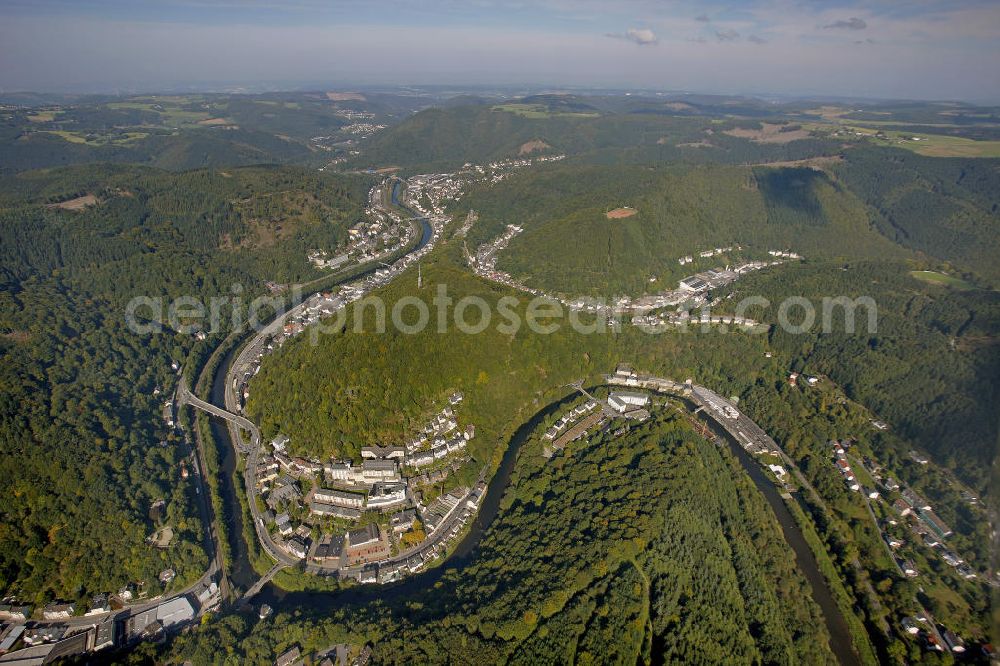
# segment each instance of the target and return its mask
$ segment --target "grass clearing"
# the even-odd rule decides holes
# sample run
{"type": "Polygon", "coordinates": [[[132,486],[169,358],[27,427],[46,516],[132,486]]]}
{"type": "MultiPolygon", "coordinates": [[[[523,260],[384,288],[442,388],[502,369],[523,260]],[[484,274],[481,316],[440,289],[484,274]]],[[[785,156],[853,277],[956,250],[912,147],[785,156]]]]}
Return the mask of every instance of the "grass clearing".
{"type": "Polygon", "coordinates": [[[923,282],[928,283],[941,285],[963,290],[974,289],[973,285],[961,279],[935,271],[930,271],[923,270],[919,271],[910,271],[911,276],[923,282]]]}
{"type": "Polygon", "coordinates": [[[47,208],[57,208],[65,210],[76,211],[82,210],[89,206],[98,204],[99,200],[93,194],[88,194],[58,203],[48,204],[47,208]]]}
{"type": "Polygon", "coordinates": [[[781,144],[808,138],[812,135],[809,130],[803,127],[763,122],[760,129],[733,128],[722,133],[739,138],[745,138],[758,143],[781,144]]]}
{"type": "Polygon", "coordinates": [[[492,107],[493,110],[510,112],[524,117],[531,118],[575,117],[582,118],[588,118],[599,117],[600,114],[596,112],[571,112],[553,111],[541,104],[512,103],[499,105],[492,107]]]}
{"type": "Polygon", "coordinates": [[[44,133],[55,135],[71,143],[92,146],[115,145],[126,145],[145,138],[150,135],[149,133],[136,131],[104,134],[97,134],[63,130],[45,130],[44,133]]]}
{"type": "Polygon", "coordinates": [[[961,137],[943,135],[882,130],[863,126],[845,125],[844,128],[865,134],[879,145],[904,148],[921,155],[932,157],[950,157],[985,158],[1000,157],[1000,141],[975,140],[961,137]]]}
{"type": "Polygon", "coordinates": [[[202,121],[212,119],[212,114],[206,111],[193,111],[182,108],[179,103],[186,104],[191,101],[184,98],[158,98],[152,101],[140,101],[114,102],[107,104],[107,108],[125,110],[139,110],[158,114],[162,124],[170,127],[191,126],[197,126],[202,121]]]}
{"type": "Polygon", "coordinates": [[[523,143],[519,148],[518,155],[525,155],[537,151],[541,151],[552,148],[551,146],[542,140],[537,139],[523,143]]]}

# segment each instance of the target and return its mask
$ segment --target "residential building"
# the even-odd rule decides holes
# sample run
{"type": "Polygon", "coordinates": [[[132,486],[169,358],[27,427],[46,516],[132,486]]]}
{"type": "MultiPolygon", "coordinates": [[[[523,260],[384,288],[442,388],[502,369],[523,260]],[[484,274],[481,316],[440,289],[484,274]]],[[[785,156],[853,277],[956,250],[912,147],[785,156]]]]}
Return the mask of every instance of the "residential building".
{"type": "Polygon", "coordinates": [[[278,656],[273,666],[296,666],[302,662],[300,650],[298,646],[295,646],[290,649],[278,656]]]}
{"type": "Polygon", "coordinates": [[[73,616],[75,612],[75,605],[71,603],[67,604],[55,603],[50,603],[43,608],[43,618],[47,620],[67,619],[73,616]]]}
{"type": "Polygon", "coordinates": [[[935,535],[941,539],[947,538],[953,534],[952,530],[932,511],[928,510],[922,510],[918,513],[920,518],[935,535]]]}
{"type": "Polygon", "coordinates": [[[289,536],[294,531],[290,523],[289,515],[286,513],[280,513],[275,518],[275,524],[278,531],[282,536],[289,536]]]}
{"type": "Polygon", "coordinates": [[[31,617],[33,607],[25,605],[20,605],[4,603],[0,605],[0,620],[16,621],[24,621],[31,617]]]}
{"type": "Polygon", "coordinates": [[[102,614],[106,613],[110,611],[110,606],[108,602],[108,596],[105,594],[98,594],[92,598],[89,610],[86,613],[87,616],[102,614]]]}
{"type": "Polygon", "coordinates": [[[913,507],[923,511],[931,511],[932,509],[930,504],[910,488],[906,488],[901,493],[902,498],[913,507]]]}
{"type": "Polygon", "coordinates": [[[373,483],[377,481],[399,481],[401,478],[398,469],[397,463],[393,460],[364,460],[362,466],[362,474],[365,483],[373,483]]]}
{"type": "Polygon", "coordinates": [[[405,532],[412,528],[416,520],[416,511],[413,509],[407,509],[394,514],[390,518],[390,525],[393,532],[398,533],[405,532]]]}
{"type": "Polygon", "coordinates": [[[266,499],[266,503],[272,510],[276,510],[283,504],[287,502],[296,501],[301,498],[301,493],[296,482],[288,476],[283,476],[277,481],[278,485],[273,488],[266,499]]]}
{"type": "Polygon", "coordinates": [[[963,640],[953,632],[949,630],[945,630],[942,634],[942,638],[947,646],[953,653],[960,654],[966,651],[965,645],[963,640]]]}
{"type": "Polygon", "coordinates": [[[336,560],[340,559],[342,553],[344,542],[344,537],[339,535],[323,535],[318,543],[313,555],[314,559],[321,562],[336,560]]]}
{"type": "Polygon", "coordinates": [[[333,462],[324,466],[324,473],[325,479],[329,482],[353,483],[355,475],[351,462],[333,462]]]}
{"type": "Polygon", "coordinates": [[[383,510],[394,507],[407,502],[407,487],[405,483],[399,482],[377,482],[372,487],[368,497],[368,508],[383,510]]]}
{"type": "Polygon", "coordinates": [[[364,508],[366,499],[364,494],[360,493],[331,489],[326,489],[323,488],[315,490],[313,498],[317,502],[358,509],[364,508]]]}
{"type": "Polygon", "coordinates": [[[375,460],[384,459],[391,459],[402,460],[405,456],[405,448],[397,446],[370,446],[361,448],[361,455],[363,459],[375,460]]]}
{"type": "Polygon", "coordinates": [[[306,541],[300,537],[296,536],[288,540],[285,545],[288,552],[301,559],[305,558],[308,551],[308,545],[306,541]]]}
{"type": "Polygon", "coordinates": [[[429,465],[434,462],[435,458],[434,454],[432,450],[426,450],[410,454],[407,459],[407,464],[417,468],[429,465]]]}
{"type": "Polygon", "coordinates": [[[360,519],[362,515],[362,511],[360,509],[341,506],[313,500],[310,504],[310,512],[316,515],[336,518],[354,521],[360,519]]]}

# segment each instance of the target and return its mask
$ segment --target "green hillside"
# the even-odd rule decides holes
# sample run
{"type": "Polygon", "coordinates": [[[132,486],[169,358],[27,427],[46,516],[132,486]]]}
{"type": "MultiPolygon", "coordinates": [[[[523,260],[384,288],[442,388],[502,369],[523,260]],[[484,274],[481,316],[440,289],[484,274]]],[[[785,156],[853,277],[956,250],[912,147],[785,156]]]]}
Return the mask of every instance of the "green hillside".
{"type": "Polygon", "coordinates": [[[643,663],[653,654],[684,663],[832,663],[828,640],[818,609],[764,499],[726,453],[697,436],[684,420],[667,415],[620,437],[606,435],[572,445],[565,454],[547,461],[536,438],[524,445],[499,516],[467,565],[444,572],[438,582],[371,604],[335,600],[322,610],[305,603],[300,611],[255,624],[233,615],[178,639],[169,660],[210,661],[222,639],[231,646],[233,658],[256,663],[268,662],[294,643],[307,652],[338,642],[374,643],[373,661],[380,663],[643,663]]]}
{"type": "Polygon", "coordinates": [[[700,163],[762,163],[837,154],[841,150],[842,142],[806,137],[785,143],[760,143],[723,133],[735,127],[757,123],[737,120],[681,115],[663,115],[641,108],[634,112],[604,112],[588,104],[589,99],[573,104],[530,98],[493,106],[461,106],[423,111],[365,142],[361,147],[361,155],[352,162],[361,168],[394,166],[423,171],[456,169],[466,162],[481,163],[507,158],[554,153],[585,156],[588,161],[605,164],[658,164],[666,161],[700,163]]]}
{"type": "Polygon", "coordinates": [[[767,257],[766,249],[791,249],[811,259],[906,256],[905,252],[870,228],[866,207],[824,172],[807,168],[721,166],[603,167],[565,163],[520,173],[492,187],[471,192],[461,204],[481,213],[468,241],[472,248],[497,236],[508,223],[525,227],[501,254],[497,267],[525,280],[527,285],[569,294],[618,295],[674,288],[676,280],[698,270],[737,261],[740,256],[767,257]],[[744,245],[747,253],[735,252],[682,267],[677,259],[710,248],[744,245]],[[605,213],[622,205],[638,211],[630,217],[610,220],[605,213]]]}
{"type": "Polygon", "coordinates": [[[977,274],[995,285],[1000,282],[1000,198],[1000,159],[940,158],[924,157],[901,150],[865,150],[847,151],[845,161],[837,167],[838,178],[872,208],[874,221],[881,232],[898,243],[951,263],[960,270],[977,274]]]}
{"type": "MultiPolygon", "coordinates": [[[[168,567],[178,574],[170,589],[182,589],[199,578],[208,566],[194,477],[182,478],[181,467],[193,468],[189,443],[164,423],[163,406],[179,378],[170,363],[199,358],[229,333],[230,307],[222,307],[223,329],[201,342],[165,327],[162,333],[139,333],[126,326],[126,305],[132,297],[196,297],[206,304],[213,296],[245,304],[266,292],[265,281],[296,281],[316,274],[305,258],[306,248],[323,241],[335,242],[362,213],[365,182],[290,168],[262,168],[170,173],[142,167],[106,166],[31,172],[0,180],[0,475],[8,483],[8,495],[0,507],[0,589],[34,605],[57,599],[89,601],[93,594],[118,590],[127,583],[143,583],[152,597],[162,589],[156,577],[168,567]],[[145,541],[161,526],[173,529],[173,540],[162,550],[145,541]],[[92,203],[71,211],[49,205],[91,195],[92,203]],[[165,502],[163,509],[151,510],[157,499],[165,502]]],[[[139,313],[140,323],[154,313],[139,313]]]]}
{"type": "Polygon", "coordinates": [[[393,123],[430,103],[426,98],[388,94],[348,95],[332,100],[323,92],[304,93],[152,95],[125,97],[86,96],[69,99],[10,95],[16,105],[0,110],[0,171],[13,172],[75,164],[103,162],[139,164],[177,171],[197,168],[272,163],[326,164],[356,137],[346,129],[359,120],[382,124],[393,123]]]}

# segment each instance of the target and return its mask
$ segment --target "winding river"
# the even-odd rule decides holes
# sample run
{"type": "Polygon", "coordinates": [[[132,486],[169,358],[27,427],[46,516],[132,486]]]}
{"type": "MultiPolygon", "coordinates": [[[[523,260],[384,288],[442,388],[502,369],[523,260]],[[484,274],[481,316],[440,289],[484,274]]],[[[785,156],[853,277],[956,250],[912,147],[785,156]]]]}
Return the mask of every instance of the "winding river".
{"type": "MultiPolygon", "coordinates": [[[[333,592],[288,592],[270,583],[255,597],[255,602],[266,603],[276,609],[287,610],[302,608],[319,611],[376,600],[394,600],[407,597],[433,586],[449,568],[461,570],[475,559],[480,541],[499,514],[501,500],[507,488],[522,445],[543,421],[561,411],[577,397],[574,393],[543,408],[517,429],[511,438],[470,529],[452,553],[446,565],[416,574],[390,585],[356,586],[333,592]]],[[[805,539],[774,484],[755,460],[724,430],[709,419],[707,423],[719,439],[725,441],[769,504],[820,609],[831,640],[830,647],[840,663],[846,666],[860,663],[853,649],[849,628],[805,539]]],[[[231,577],[235,584],[245,589],[258,578],[249,561],[247,548],[242,536],[242,516],[234,487],[235,455],[225,425],[213,419],[213,430],[217,440],[225,445],[223,498],[232,541],[233,563],[231,577]]],[[[224,400],[227,359],[215,374],[212,395],[213,402],[224,400]]]]}
{"type": "MultiPolygon", "coordinates": [[[[518,428],[511,438],[470,529],[454,550],[446,565],[410,576],[394,584],[378,586],[355,586],[332,592],[286,592],[272,583],[267,584],[255,598],[255,603],[267,603],[276,610],[292,610],[302,608],[319,611],[376,600],[393,600],[405,598],[434,585],[447,570],[464,568],[475,559],[480,541],[499,514],[501,500],[506,490],[521,447],[533,431],[547,418],[557,413],[577,396],[572,394],[546,406],[518,428]]],[[[841,664],[850,665],[860,663],[854,651],[848,626],[828,587],[815,558],[795,521],[773,483],[759,466],[725,430],[708,420],[718,438],[727,441],[731,449],[771,507],[786,540],[795,554],[797,564],[810,586],[813,597],[820,608],[831,640],[830,647],[841,664]]],[[[212,418],[211,425],[215,441],[219,443],[222,472],[220,487],[224,508],[223,514],[230,540],[231,562],[230,580],[238,587],[247,590],[259,577],[250,564],[248,547],[244,539],[243,515],[235,485],[242,478],[236,472],[236,453],[227,428],[221,420],[212,418]]],[[[211,400],[215,405],[224,405],[228,369],[235,355],[234,350],[219,364],[212,381],[211,400]]],[[[426,218],[417,217],[423,228],[416,250],[425,247],[434,232],[426,218]]],[[[399,182],[392,188],[392,203],[398,206],[399,182]]]]}

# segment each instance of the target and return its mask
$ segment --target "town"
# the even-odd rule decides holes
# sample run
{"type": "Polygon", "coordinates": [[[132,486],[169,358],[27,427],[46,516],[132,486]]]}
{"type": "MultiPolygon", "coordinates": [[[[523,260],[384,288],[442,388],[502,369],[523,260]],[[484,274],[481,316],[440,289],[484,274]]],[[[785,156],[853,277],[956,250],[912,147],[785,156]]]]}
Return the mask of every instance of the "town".
{"type": "MultiPolygon", "coordinates": [[[[668,327],[685,326],[689,324],[714,325],[730,325],[759,330],[767,325],[745,317],[729,315],[710,315],[708,309],[723,302],[719,298],[709,301],[710,292],[731,284],[747,273],[779,265],[788,260],[801,260],[802,256],[794,252],[768,250],[771,260],[751,260],[732,267],[711,268],[681,279],[676,289],[634,298],[621,297],[611,304],[584,297],[569,297],[549,293],[528,286],[496,266],[500,253],[506,249],[512,239],[524,231],[523,226],[509,224],[501,235],[479,246],[474,254],[465,247],[465,259],[474,273],[484,278],[535,296],[543,296],[559,303],[571,310],[594,313],[607,317],[610,322],[625,313],[632,313],[631,323],[649,332],[668,327]],[[703,311],[694,317],[691,311],[699,308],[703,311]],[[675,305],[673,312],[666,310],[675,305]]],[[[709,258],[732,251],[734,246],[700,252],[699,257],[709,258]]],[[[695,260],[689,255],[678,260],[682,266],[695,260]]],[[[735,250],[745,250],[742,246],[736,245],[735,250]]]]}
{"type": "Polygon", "coordinates": [[[447,405],[404,445],[361,447],[361,461],[343,460],[318,461],[288,456],[288,437],[280,436],[270,443],[270,452],[257,460],[255,491],[268,507],[258,518],[277,547],[293,558],[305,560],[308,573],[334,575],[364,583],[373,582],[386,583],[422,569],[446,553],[450,544],[460,535],[482,499],[486,483],[481,480],[472,488],[458,487],[445,494],[434,489],[468,459],[461,454],[476,432],[471,424],[460,429],[455,411],[462,401],[462,394],[452,393],[447,405]]]}

